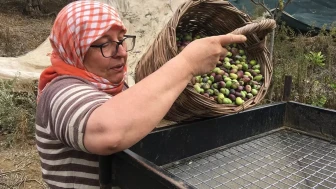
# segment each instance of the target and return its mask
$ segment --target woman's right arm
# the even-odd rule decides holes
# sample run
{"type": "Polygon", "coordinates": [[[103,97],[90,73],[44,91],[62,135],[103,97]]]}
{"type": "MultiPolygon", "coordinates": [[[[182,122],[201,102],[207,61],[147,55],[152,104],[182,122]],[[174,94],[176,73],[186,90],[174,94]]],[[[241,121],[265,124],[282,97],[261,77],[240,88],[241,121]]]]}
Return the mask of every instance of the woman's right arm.
{"type": "Polygon", "coordinates": [[[222,47],[230,43],[237,43],[244,42],[246,38],[240,35],[224,35],[200,39],[192,42],[178,55],[165,64],[159,69],[125,91],[113,97],[102,105],[95,109],[90,116],[86,125],[84,136],[84,143],[85,147],[89,152],[101,155],[111,154],[128,148],[136,143],[152,131],[164,117],[174,102],[185,88],[193,76],[206,73],[213,69],[221,56],[225,56],[226,50],[222,47]]]}

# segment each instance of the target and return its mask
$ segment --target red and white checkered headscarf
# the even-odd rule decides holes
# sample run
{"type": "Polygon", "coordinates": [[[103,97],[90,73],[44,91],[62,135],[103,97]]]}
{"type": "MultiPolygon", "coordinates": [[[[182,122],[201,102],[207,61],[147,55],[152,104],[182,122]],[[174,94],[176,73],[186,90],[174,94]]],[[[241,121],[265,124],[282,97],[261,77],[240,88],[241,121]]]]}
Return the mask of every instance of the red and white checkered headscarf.
{"type": "MultiPolygon", "coordinates": [[[[43,72],[40,77],[39,88],[40,93],[43,89],[51,80],[60,75],[71,75],[83,77],[98,87],[98,89],[114,95],[122,91],[124,80],[119,83],[111,83],[106,79],[95,75],[86,71],[83,64],[84,57],[90,46],[93,42],[99,38],[112,27],[115,27],[124,30],[126,33],[126,29],[115,9],[111,6],[101,2],[95,1],[74,1],[63,8],[59,13],[55,21],[49,38],[53,50],[51,56],[51,61],[52,65],[43,72]]],[[[125,78],[126,76],[127,66],[125,66],[125,78]]]]}

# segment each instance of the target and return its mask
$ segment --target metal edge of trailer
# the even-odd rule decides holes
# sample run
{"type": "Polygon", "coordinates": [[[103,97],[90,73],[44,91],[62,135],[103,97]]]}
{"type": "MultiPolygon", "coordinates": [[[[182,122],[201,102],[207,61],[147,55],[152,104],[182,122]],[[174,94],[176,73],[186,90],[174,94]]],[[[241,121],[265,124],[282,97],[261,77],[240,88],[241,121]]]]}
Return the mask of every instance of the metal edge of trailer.
{"type": "Polygon", "coordinates": [[[294,129],[299,131],[305,134],[320,138],[331,142],[332,143],[336,143],[336,110],[318,107],[293,101],[289,101],[286,106],[286,110],[284,126],[289,129],[294,129]]]}
{"type": "Polygon", "coordinates": [[[186,123],[182,123],[162,128],[157,129],[136,144],[130,148],[130,150],[159,166],[203,152],[212,149],[256,135],[276,129],[283,126],[286,103],[282,102],[281,103],[277,103],[258,106],[244,111],[229,115],[186,123]],[[261,117],[267,117],[264,119],[258,119],[261,117]]]}
{"type": "Polygon", "coordinates": [[[193,187],[179,178],[172,174],[164,170],[158,166],[144,158],[138,155],[130,150],[125,150],[115,155],[114,170],[115,168],[113,177],[115,178],[114,185],[122,188],[123,189],[177,189],[193,189],[193,187]]]}

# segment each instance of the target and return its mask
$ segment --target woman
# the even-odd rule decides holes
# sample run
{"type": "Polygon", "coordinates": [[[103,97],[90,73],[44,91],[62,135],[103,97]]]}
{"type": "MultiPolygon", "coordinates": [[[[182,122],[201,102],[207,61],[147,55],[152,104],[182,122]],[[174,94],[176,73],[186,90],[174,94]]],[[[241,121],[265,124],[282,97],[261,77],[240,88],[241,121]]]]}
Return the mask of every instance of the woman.
{"type": "Polygon", "coordinates": [[[98,188],[98,155],[108,155],[128,148],[139,141],[154,129],[186,86],[193,76],[206,73],[214,68],[218,59],[227,52],[222,46],[231,43],[240,43],[246,40],[245,36],[235,35],[228,35],[216,36],[197,40],[189,44],[182,52],[159,69],[127,90],[124,82],[127,69],[127,51],[132,50],[135,37],[126,35],[126,29],[113,7],[99,2],[91,1],[76,1],[69,4],[61,10],[56,19],[50,35],[50,40],[53,50],[51,57],[51,66],[41,74],[39,85],[38,103],[36,115],[36,140],[41,162],[43,177],[46,183],[52,188],[98,188]]]}

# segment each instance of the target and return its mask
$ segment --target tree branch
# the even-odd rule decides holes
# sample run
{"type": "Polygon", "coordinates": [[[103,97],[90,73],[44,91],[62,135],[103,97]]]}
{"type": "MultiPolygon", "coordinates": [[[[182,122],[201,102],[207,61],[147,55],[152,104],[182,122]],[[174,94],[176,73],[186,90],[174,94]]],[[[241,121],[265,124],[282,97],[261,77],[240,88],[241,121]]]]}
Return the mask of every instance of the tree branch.
{"type": "Polygon", "coordinates": [[[11,170],[13,171],[8,171],[1,173],[0,172],[0,176],[2,176],[13,173],[19,172],[23,170],[23,168],[19,168],[21,169],[11,170]]]}
{"type": "Polygon", "coordinates": [[[291,4],[292,0],[287,0],[284,6],[284,9],[290,2],[291,4]]]}
{"type": "Polygon", "coordinates": [[[267,8],[263,0],[262,1],[261,3],[259,0],[258,1],[257,3],[255,0],[251,0],[253,4],[254,2],[255,5],[262,6],[267,12],[268,10],[268,13],[272,16],[273,15],[271,11],[270,12],[269,8],[267,8]]]}

